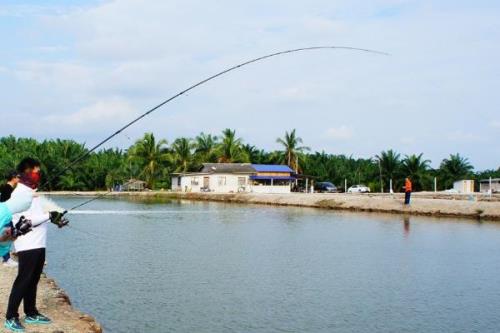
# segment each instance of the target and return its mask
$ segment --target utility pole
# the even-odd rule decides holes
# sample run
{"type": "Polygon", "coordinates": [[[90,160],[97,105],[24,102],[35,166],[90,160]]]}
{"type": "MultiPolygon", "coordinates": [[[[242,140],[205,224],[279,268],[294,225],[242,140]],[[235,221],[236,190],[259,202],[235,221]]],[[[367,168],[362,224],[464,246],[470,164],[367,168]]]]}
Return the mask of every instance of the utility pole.
{"type": "Polygon", "coordinates": [[[381,165],[380,160],[378,160],[379,172],[380,179],[380,183],[381,193],[384,193],[383,185],[382,174],[381,165]]]}
{"type": "Polygon", "coordinates": [[[489,196],[491,200],[492,197],[493,190],[492,187],[492,178],[490,175],[489,180],[489,196]]]}
{"type": "MultiPolygon", "coordinates": [[[[295,170],[296,175],[298,175],[298,171],[299,165],[298,167],[298,162],[299,158],[297,153],[296,157],[296,161],[295,170]]],[[[295,181],[295,186],[298,187],[298,178],[296,178],[295,181]]]]}
{"type": "Polygon", "coordinates": [[[437,192],[437,177],[434,177],[434,192],[437,192]]]}

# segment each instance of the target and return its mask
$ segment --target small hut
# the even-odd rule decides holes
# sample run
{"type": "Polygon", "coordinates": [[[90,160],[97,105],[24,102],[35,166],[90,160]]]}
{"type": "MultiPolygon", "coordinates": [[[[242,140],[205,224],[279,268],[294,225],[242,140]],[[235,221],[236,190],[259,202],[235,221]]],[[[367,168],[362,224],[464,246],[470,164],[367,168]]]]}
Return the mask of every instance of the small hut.
{"type": "Polygon", "coordinates": [[[453,190],[459,193],[468,194],[474,193],[474,180],[458,180],[460,181],[455,181],[453,185],[453,190]]]}
{"type": "Polygon", "coordinates": [[[125,191],[144,191],[146,188],[146,182],[144,181],[139,180],[135,179],[131,179],[122,185],[122,190],[125,191]]]}
{"type": "Polygon", "coordinates": [[[491,179],[486,179],[480,180],[480,192],[486,193],[490,193],[490,188],[492,193],[500,193],[500,178],[493,178],[490,180],[491,179]]]}

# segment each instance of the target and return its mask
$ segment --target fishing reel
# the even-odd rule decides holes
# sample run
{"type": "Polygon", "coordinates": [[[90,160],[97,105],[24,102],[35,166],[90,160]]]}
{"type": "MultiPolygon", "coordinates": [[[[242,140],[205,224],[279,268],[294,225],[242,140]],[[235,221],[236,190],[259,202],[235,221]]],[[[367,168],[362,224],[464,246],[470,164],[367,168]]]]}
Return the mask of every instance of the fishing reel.
{"type": "Polygon", "coordinates": [[[67,225],[68,225],[69,222],[70,221],[63,216],[68,212],[66,211],[63,212],[63,213],[55,211],[53,211],[49,213],[50,217],[50,222],[58,226],[58,228],[61,228],[67,225]]]}
{"type": "Polygon", "coordinates": [[[33,227],[32,224],[31,220],[26,219],[24,216],[21,216],[18,222],[12,227],[11,228],[11,234],[13,238],[17,238],[18,237],[26,234],[31,231],[33,227]]]}

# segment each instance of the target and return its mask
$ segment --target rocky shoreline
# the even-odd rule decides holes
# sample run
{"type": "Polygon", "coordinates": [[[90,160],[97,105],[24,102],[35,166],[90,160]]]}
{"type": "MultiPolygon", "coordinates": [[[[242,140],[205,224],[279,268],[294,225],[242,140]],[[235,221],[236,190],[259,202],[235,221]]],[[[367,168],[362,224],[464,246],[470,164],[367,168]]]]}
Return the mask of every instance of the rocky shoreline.
{"type": "MultiPolygon", "coordinates": [[[[26,325],[26,332],[49,333],[99,333],[103,332],[101,325],[92,317],[73,308],[69,297],[64,290],[57,286],[56,282],[42,273],[42,277],[39,283],[37,304],[40,311],[52,319],[53,323],[49,325],[26,325]]],[[[0,316],[4,319],[6,307],[12,284],[17,274],[17,269],[0,265],[0,273],[2,277],[0,280],[0,297],[3,301],[4,306],[0,309],[0,316]]],[[[21,317],[23,316],[22,311],[22,304],[20,308],[21,317]]]]}
{"type": "Polygon", "coordinates": [[[183,200],[209,201],[248,204],[260,204],[282,206],[306,207],[339,210],[415,215],[420,215],[438,217],[453,217],[496,221],[500,221],[500,195],[489,196],[480,194],[468,195],[463,195],[427,192],[413,193],[411,206],[403,206],[403,194],[347,194],[343,193],[327,194],[311,194],[301,193],[279,194],[233,193],[228,194],[206,193],[187,193],[160,191],[146,191],[144,192],[113,192],[109,193],[103,192],[52,192],[47,194],[54,195],[93,196],[101,194],[111,197],[128,197],[150,199],[148,198],[183,200]]]}

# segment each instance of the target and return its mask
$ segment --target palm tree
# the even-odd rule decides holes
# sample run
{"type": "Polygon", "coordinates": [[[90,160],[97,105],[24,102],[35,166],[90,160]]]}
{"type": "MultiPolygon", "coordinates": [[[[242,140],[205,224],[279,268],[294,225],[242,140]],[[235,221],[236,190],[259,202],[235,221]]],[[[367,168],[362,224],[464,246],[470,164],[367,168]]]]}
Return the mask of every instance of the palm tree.
{"type": "Polygon", "coordinates": [[[246,144],[242,146],[242,150],[245,155],[247,160],[252,163],[261,163],[261,161],[263,153],[262,151],[257,149],[254,145],[246,144]]]}
{"type": "Polygon", "coordinates": [[[439,173],[441,180],[440,184],[443,184],[445,189],[452,186],[454,181],[462,179],[471,176],[471,172],[473,171],[473,167],[467,158],[461,156],[457,153],[458,154],[451,154],[449,158],[443,160],[440,166],[439,173]]]}
{"type": "Polygon", "coordinates": [[[380,155],[376,155],[375,158],[379,165],[380,171],[380,175],[384,183],[388,183],[390,179],[397,179],[398,173],[400,166],[400,154],[391,149],[387,151],[382,151],[380,155]]]}
{"type": "Polygon", "coordinates": [[[154,133],[146,133],[143,138],[137,141],[129,150],[129,156],[131,160],[136,162],[142,167],[141,175],[145,177],[145,180],[149,188],[154,188],[157,176],[161,173],[161,168],[168,159],[169,156],[166,149],[167,141],[163,139],[157,142],[153,134],[154,133]]]}
{"type": "Polygon", "coordinates": [[[200,163],[211,162],[216,162],[216,150],[218,142],[218,137],[210,134],[206,134],[202,132],[195,139],[195,144],[194,142],[196,158],[200,163]]]}
{"type": "Polygon", "coordinates": [[[65,172],[67,173],[60,177],[59,184],[63,190],[80,190],[84,188],[85,188],[85,184],[74,175],[73,172],[65,172]]]}
{"type": "Polygon", "coordinates": [[[218,162],[225,163],[243,162],[248,161],[247,156],[243,153],[242,148],[242,139],[236,137],[236,131],[228,128],[222,131],[222,140],[218,147],[218,162]]]}
{"type": "Polygon", "coordinates": [[[421,190],[424,188],[426,181],[428,181],[430,177],[428,173],[429,169],[429,165],[431,161],[423,158],[423,154],[422,153],[418,155],[413,154],[409,156],[405,154],[405,158],[402,160],[401,167],[406,176],[410,176],[412,180],[415,190],[421,190]]]}
{"type": "Polygon", "coordinates": [[[309,147],[304,146],[300,146],[303,142],[302,138],[298,137],[296,134],[296,129],[293,129],[290,133],[286,130],[284,138],[279,138],[275,141],[282,145],[284,149],[282,153],[283,153],[283,160],[286,161],[287,165],[291,168],[298,172],[299,170],[299,166],[298,159],[299,155],[305,152],[310,150],[309,147]]]}
{"type": "Polygon", "coordinates": [[[191,139],[185,138],[179,138],[174,141],[171,147],[173,160],[176,172],[187,172],[193,160],[193,156],[192,151],[194,145],[191,139]]]}

